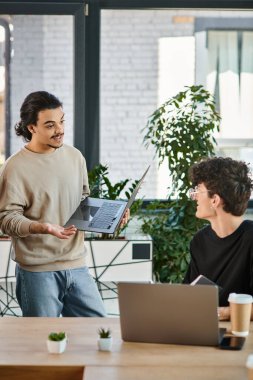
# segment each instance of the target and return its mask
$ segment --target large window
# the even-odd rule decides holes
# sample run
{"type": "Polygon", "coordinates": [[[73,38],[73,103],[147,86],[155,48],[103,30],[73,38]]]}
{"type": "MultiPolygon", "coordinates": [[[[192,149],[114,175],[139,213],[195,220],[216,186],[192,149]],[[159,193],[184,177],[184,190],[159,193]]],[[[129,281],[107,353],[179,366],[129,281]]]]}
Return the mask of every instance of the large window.
{"type": "MultiPolygon", "coordinates": [[[[87,41],[92,41],[93,35],[89,22],[85,23],[86,13],[86,6],[82,0],[60,0],[56,2],[28,0],[24,2],[10,0],[6,2],[0,2],[0,19],[5,21],[6,27],[0,21],[0,25],[5,27],[5,39],[9,44],[8,50],[0,41],[0,66],[5,66],[1,73],[1,82],[5,84],[3,101],[0,105],[0,126],[1,140],[0,153],[2,161],[11,154],[17,151],[22,143],[21,139],[17,139],[14,132],[14,126],[19,117],[19,109],[22,101],[29,92],[39,90],[47,90],[58,96],[63,102],[67,121],[66,142],[75,145],[84,155],[89,149],[86,137],[87,131],[86,126],[92,112],[92,106],[86,109],[87,99],[87,95],[90,91],[89,86],[85,80],[85,70],[90,71],[90,62],[85,63],[86,57],[85,50],[89,44],[84,42],[87,35],[87,41]],[[6,57],[10,58],[6,65],[6,57]],[[1,58],[3,52],[5,59],[1,58]]],[[[89,154],[87,154],[87,161],[89,161],[89,154]]]]}
{"type": "MultiPolygon", "coordinates": [[[[253,81],[251,76],[252,54],[251,32],[242,28],[248,23],[253,24],[253,12],[247,11],[240,12],[207,10],[102,10],[101,17],[100,106],[100,161],[108,165],[114,181],[127,177],[138,178],[148,163],[152,163],[150,175],[143,192],[147,198],[166,198],[170,178],[166,165],[159,168],[152,149],[146,150],[142,143],[144,135],[142,131],[146,124],[149,115],[164,101],[184,89],[184,86],[196,83],[203,85],[215,94],[217,105],[222,117],[221,132],[216,136],[219,142],[217,154],[231,155],[238,159],[238,150],[230,145],[223,148],[230,140],[237,141],[238,136],[248,143],[253,138],[252,109],[253,81]],[[229,20],[236,21],[236,25],[242,26],[240,30],[221,31],[221,25],[226,28],[229,20]],[[198,29],[199,20],[205,21],[218,20],[218,28],[209,23],[207,28],[198,29]],[[243,125],[244,134],[240,133],[243,125]]],[[[248,159],[251,153],[241,150],[240,158],[248,159]]]]}
{"type": "MultiPolygon", "coordinates": [[[[109,170],[113,180],[117,181],[125,177],[139,178],[145,167],[152,162],[150,173],[143,192],[147,198],[165,198],[170,181],[166,166],[158,171],[153,149],[147,151],[142,144],[144,128],[148,117],[162,102],[193,82],[204,84],[203,73],[206,79],[205,54],[209,32],[229,31],[238,33],[239,50],[242,46],[242,33],[252,31],[253,11],[238,9],[249,8],[249,2],[232,0],[228,3],[236,10],[224,10],[228,5],[227,1],[221,0],[219,5],[223,10],[205,9],[205,1],[199,3],[199,10],[191,8],[196,2],[186,0],[180,3],[181,9],[173,9],[168,7],[178,6],[178,2],[159,0],[130,1],[126,0],[91,0],[85,3],[81,0],[60,0],[56,2],[28,0],[24,2],[10,0],[6,2],[0,2],[0,14],[9,15],[13,22],[13,45],[14,55],[11,63],[12,79],[10,87],[11,93],[11,107],[9,112],[4,115],[12,119],[8,129],[10,154],[19,149],[19,144],[10,130],[18,118],[18,109],[25,94],[34,89],[43,86],[62,98],[66,112],[71,119],[73,114],[74,122],[70,121],[66,141],[75,145],[86,157],[89,169],[99,162],[109,165],[109,170]],[[32,49],[27,49],[33,40],[39,39],[38,32],[41,38],[37,45],[42,49],[34,55],[32,49]],[[28,42],[24,48],[27,53],[24,59],[16,44],[19,39],[28,42]],[[34,77],[35,65],[40,67],[41,75],[34,77]],[[37,26],[38,34],[31,28],[33,19],[37,26]],[[61,20],[66,20],[65,29],[60,25],[61,20]],[[26,22],[29,33],[23,34],[26,22]],[[62,41],[57,48],[58,37],[62,41]],[[39,58],[45,51],[42,62],[39,58]],[[21,20],[24,28],[19,29],[21,20]],[[50,32],[56,27],[56,34],[50,32]],[[18,85],[23,80],[23,86],[18,85]]],[[[229,137],[218,136],[220,153],[244,158],[252,155],[252,137],[251,132],[243,138],[238,139],[229,134],[229,137]]],[[[217,106],[221,108],[217,80],[220,75],[217,70],[215,83],[217,106]]],[[[207,6],[218,5],[211,0],[207,6]]],[[[245,108],[250,101],[251,94],[245,104],[245,108]]],[[[249,89],[244,86],[246,95],[249,89]]],[[[247,113],[243,112],[244,117],[248,117],[247,113]]],[[[248,87],[249,81],[244,80],[248,87]]]]}
{"type": "Polygon", "coordinates": [[[6,143],[6,137],[5,124],[6,126],[5,117],[5,65],[5,45],[6,35],[4,26],[0,25],[0,164],[2,164],[5,159],[6,143]]]}
{"type": "Polygon", "coordinates": [[[215,96],[217,107],[222,118],[220,133],[216,136],[218,141],[217,154],[247,161],[253,166],[253,115],[252,108],[253,86],[253,33],[252,12],[245,12],[243,17],[232,17],[230,12],[227,18],[198,18],[196,24],[196,55],[198,58],[196,62],[196,81],[199,83],[204,83],[207,89],[215,96]]]}
{"type": "Polygon", "coordinates": [[[11,46],[10,48],[11,40],[11,32],[12,26],[9,22],[9,18],[3,15],[0,19],[0,165],[4,162],[5,158],[10,154],[10,138],[7,127],[10,122],[10,68],[11,46]]]}

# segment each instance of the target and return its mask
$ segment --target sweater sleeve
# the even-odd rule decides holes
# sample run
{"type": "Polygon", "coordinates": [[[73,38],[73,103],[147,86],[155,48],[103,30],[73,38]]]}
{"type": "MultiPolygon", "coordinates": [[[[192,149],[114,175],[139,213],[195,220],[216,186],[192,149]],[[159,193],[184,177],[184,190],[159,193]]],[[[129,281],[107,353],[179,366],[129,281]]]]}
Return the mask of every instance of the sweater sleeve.
{"type": "Polygon", "coordinates": [[[29,228],[32,221],[24,216],[25,201],[19,193],[18,188],[13,186],[6,178],[6,176],[1,173],[0,180],[0,228],[2,232],[11,236],[20,237],[24,237],[30,235],[29,228]]]}

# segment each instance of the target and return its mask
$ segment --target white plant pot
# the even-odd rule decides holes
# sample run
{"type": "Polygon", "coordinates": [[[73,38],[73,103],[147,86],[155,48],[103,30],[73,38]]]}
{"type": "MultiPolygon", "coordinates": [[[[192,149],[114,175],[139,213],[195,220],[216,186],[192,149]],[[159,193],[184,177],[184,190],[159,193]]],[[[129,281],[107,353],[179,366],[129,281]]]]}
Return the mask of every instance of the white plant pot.
{"type": "Polygon", "coordinates": [[[66,348],[67,343],[67,339],[66,338],[60,341],[53,341],[48,339],[47,342],[47,346],[49,353],[52,353],[59,354],[64,352],[66,348]]]}
{"type": "Polygon", "coordinates": [[[112,345],[112,337],[108,338],[102,338],[98,339],[98,347],[100,351],[111,351],[112,345]]]}

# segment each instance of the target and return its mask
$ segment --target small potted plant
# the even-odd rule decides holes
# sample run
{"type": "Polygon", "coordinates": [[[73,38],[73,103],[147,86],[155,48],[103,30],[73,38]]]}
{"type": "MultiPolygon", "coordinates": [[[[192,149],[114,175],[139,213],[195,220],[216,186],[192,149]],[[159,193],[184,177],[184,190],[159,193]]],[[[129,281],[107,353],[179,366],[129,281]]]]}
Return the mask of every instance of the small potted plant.
{"type": "Polygon", "coordinates": [[[108,327],[108,329],[100,328],[98,331],[99,337],[98,342],[98,346],[100,351],[111,351],[112,343],[111,331],[108,327]]]}
{"type": "Polygon", "coordinates": [[[62,353],[65,351],[67,343],[67,338],[65,332],[61,332],[57,333],[53,332],[48,335],[47,344],[48,351],[51,353],[62,353]]]}

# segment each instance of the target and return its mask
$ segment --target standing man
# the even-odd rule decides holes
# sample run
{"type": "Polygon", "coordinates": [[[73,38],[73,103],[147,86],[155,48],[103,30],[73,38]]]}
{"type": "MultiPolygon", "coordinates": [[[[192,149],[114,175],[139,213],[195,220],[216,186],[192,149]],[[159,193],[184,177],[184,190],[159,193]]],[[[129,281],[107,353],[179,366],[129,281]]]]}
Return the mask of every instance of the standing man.
{"type": "Polygon", "coordinates": [[[25,99],[20,110],[20,122],[15,126],[16,134],[23,137],[27,143],[20,151],[9,158],[1,168],[0,177],[0,227],[3,232],[11,236],[14,252],[14,259],[17,264],[16,275],[17,279],[16,290],[18,302],[22,310],[23,316],[56,317],[61,315],[68,317],[88,317],[105,316],[104,306],[96,285],[85,264],[84,232],[77,231],[75,226],[63,227],[78,206],[81,200],[89,195],[89,189],[85,159],[76,148],[63,144],[64,130],[64,115],[62,104],[55,96],[44,91],[30,93],[25,99]]]}

